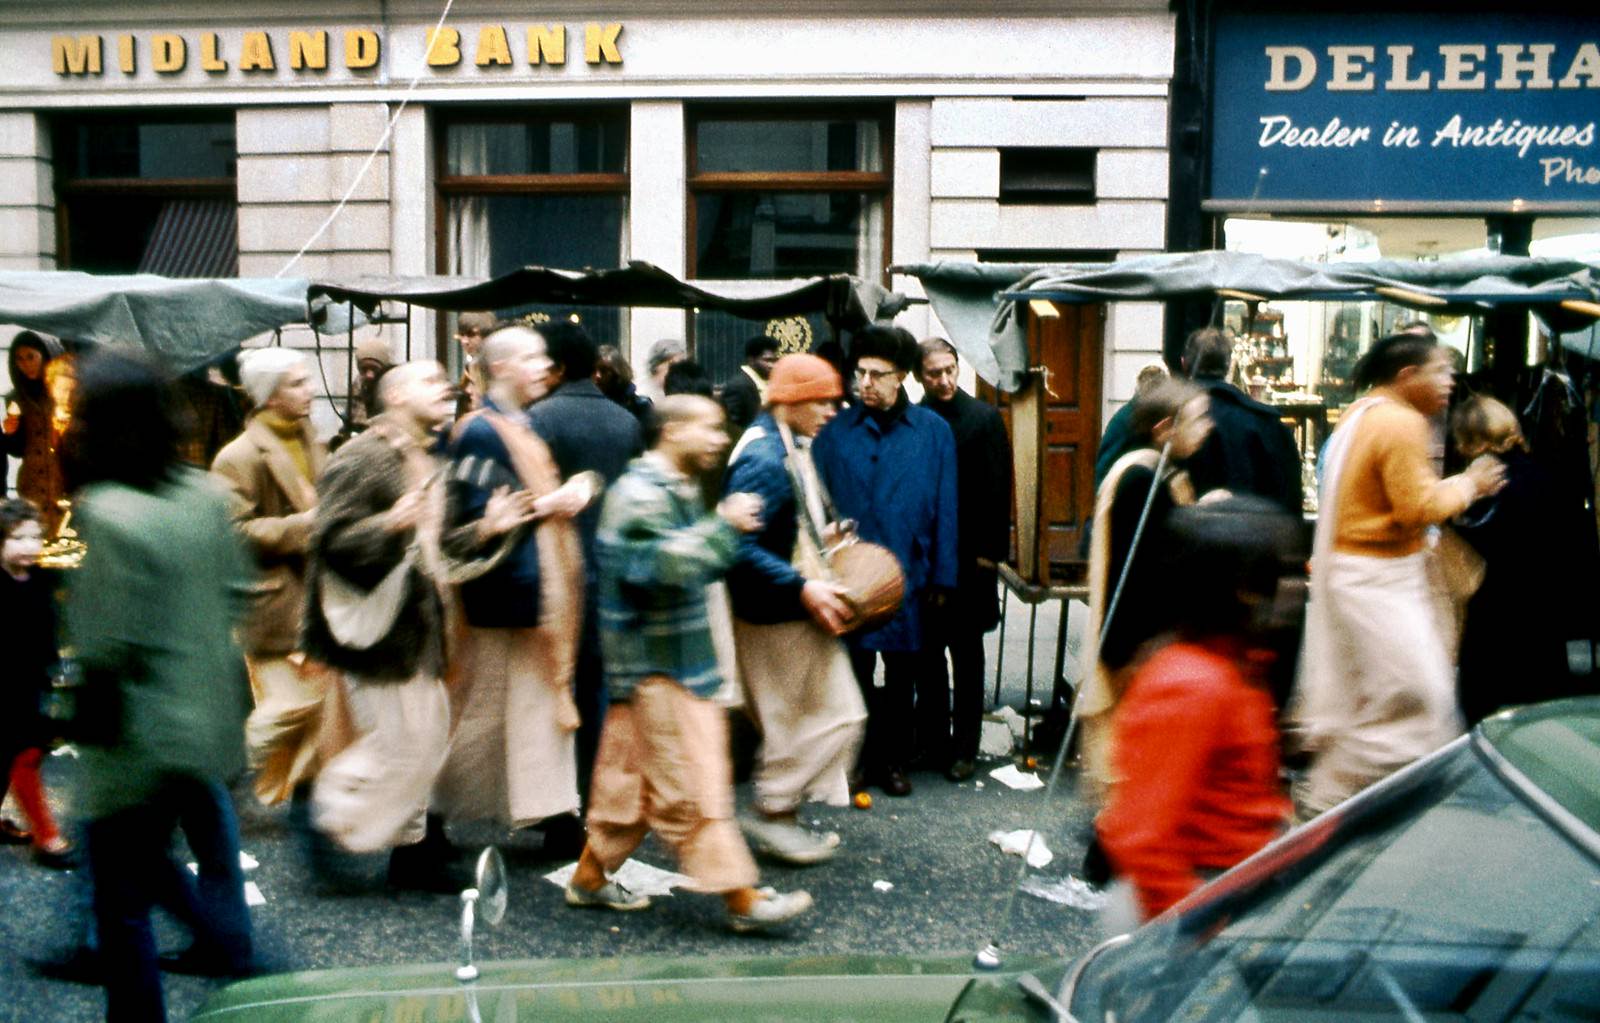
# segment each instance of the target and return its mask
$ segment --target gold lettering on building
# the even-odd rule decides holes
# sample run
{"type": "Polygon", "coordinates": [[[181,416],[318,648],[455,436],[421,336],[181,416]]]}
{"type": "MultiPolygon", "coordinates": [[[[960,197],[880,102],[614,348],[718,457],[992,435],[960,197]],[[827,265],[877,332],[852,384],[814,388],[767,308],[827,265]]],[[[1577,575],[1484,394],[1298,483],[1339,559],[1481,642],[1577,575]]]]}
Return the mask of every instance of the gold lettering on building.
{"type": "Polygon", "coordinates": [[[173,74],[181,72],[186,65],[187,49],[185,42],[181,36],[169,34],[161,34],[153,37],[151,41],[151,64],[154,71],[163,74],[173,74]]]}
{"type": "Polygon", "coordinates": [[[426,59],[427,64],[432,67],[455,67],[461,62],[460,32],[452,27],[446,26],[436,30],[430,29],[427,36],[426,59]]]}
{"type": "MultiPolygon", "coordinates": [[[[220,31],[197,31],[187,36],[175,33],[125,34],[114,36],[117,69],[128,77],[139,73],[140,49],[147,49],[149,70],[159,75],[178,75],[188,68],[189,45],[195,45],[198,69],[213,77],[225,77],[230,70],[230,39],[220,31]]],[[[514,51],[512,39],[526,40],[526,64],[530,67],[563,67],[567,62],[568,37],[578,27],[555,24],[529,24],[520,29],[497,25],[479,25],[471,63],[478,68],[514,67],[522,55],[514,51]]],[[[329,30],[293,30],[278,36],[261,29],[240,32],[233,66],[240,72],[254,75],[278,73],[277,55],[287,46],[288,68],[296,72],[328,70],[329,30]]],[[[51,67],[58,76],[101,75],[105,36],[86,34],[51,36],[51,67]]],[[[620,39],[625,24],[596,22],[583,25],[583,57],[588,65],[620,66],[623,62],[620,39]]],[[[462,29],[447,26],[426,31],[424,57],[428,68],[455,68],[466,62],[462,29]]],[[[344,67],[358,71],[376,68],[382,57],[383,37],[373,28],[352,28],[343,31],[344,67]]],[[[1538,47],[1529,47],[1531,56],[1510,55],[1516,74],[1526,78],[1528,88],[1549,87],[1548,56],[1538,47]]],[[[1572,88],[1587,79],[1591,88],[1600,71],[1600,55],[1580,51],[1557,87],[1572,88]]],[[[1302,87],[1298,77],[1314,75],[1314,59],[1304,50],[1311,66],[1298,68],[1289,89],[1302,87]]],[[[1286,77],[1283,58],[1274,57],[1275,75],[1286,77]]]]}
{"type": "Polygon", "coordinates": [[[479,33],[475,62],[478,67],[497,66],[511,66],[513,62],[506,34],[502,26],[482,26],[479,33]]]}
{"type": "Polygon", "coordinates": [[[52,38],[52,68],[57,75],[75,74],[101,74],[101,37],[97,35],[85,35],[76,37],[58,36],[52,38]]]}
{"type": "Polygon", "coordinates": [[[591,65],[602,63],[621,65],[622,59],[617,43],[623,27],[619,22],[603,25],[591,23],[585,26],[585,61],[591,65]]]}
{"type": "Polygon", "coordinates": [[[313,32],[291,31],[289,37],[289,57],[290,67],[295,70],[309,69],[321,71],[327,68],[327,32],[319,30],[313,32]]]}
{"type": "Polygon", "coordinates": [[[275,64],[269,37],[264,31],[245,32],[243,39],[239,63],[240,71],[275,71],[275,64]]]}
{"type": "Polygon", "coordinates": [[[228,62],[221,58],[219,52],[220,44],[218,34],[214,32],[202,33],[201,43],[200,67],[205,71],[213,74],[225,72],[228,68],[228,62]]]}
{"type": "Polygon", "coordinates": [[[370,30],[358,29],[345,32],[345,62],[347,67],[353,70],[362,70],[375,67],[380,58],[381,45],[378,35],[370,30]]]}
{"type": "Polygon", "coordinates": [[[565,64],[566,30],[564,26],[532,25],[527,30],[529,64],[536,66],[542,63],[547,65],[558,66],[565,64]]]}

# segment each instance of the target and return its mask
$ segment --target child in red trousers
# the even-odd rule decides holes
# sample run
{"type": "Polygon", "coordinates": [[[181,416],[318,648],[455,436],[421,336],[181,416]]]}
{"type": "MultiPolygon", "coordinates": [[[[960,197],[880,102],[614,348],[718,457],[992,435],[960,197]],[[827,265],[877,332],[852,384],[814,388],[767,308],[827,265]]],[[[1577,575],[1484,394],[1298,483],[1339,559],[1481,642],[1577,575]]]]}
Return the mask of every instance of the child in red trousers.
{"type": "Polygon", "coordinates": [[[1167,910],[1211,877],[1249,857],[1284,830],[1291,808],[1281,783],[1277,711],[1265,681],[1269,630],[1291,624],[1293,604],[1278,597],[1280,580],[1291,572],[1303,545],[1298,524],[1266,502],[1244,497],[1231,497],[1174,511],[1169,521],[1168,577],[1175,632],[1152,642],[1140,656],[1114,718],[1114,773],[1108,806],[1096,824],[1116,878],[1105,924],[1118,931],[1167,910]]]}
{"type": "Polygon", "coordinates": [[[39,512],[27,500],[13,499],[0,502],[0,619],[8,638],[5,660],[0,663],[0,801],[8,786],[26,818],[32,833],[8,822],[2,822],[6,840],[32,842],[35,861],[51,868],[71,867],[70,844],[62,837],[49,809],[40,775],[45,747],[52,736],[39,704],[49,686],[49,673],[57,658],[54,589],[50,578],[36,567],[43,540],[39,512]]]}

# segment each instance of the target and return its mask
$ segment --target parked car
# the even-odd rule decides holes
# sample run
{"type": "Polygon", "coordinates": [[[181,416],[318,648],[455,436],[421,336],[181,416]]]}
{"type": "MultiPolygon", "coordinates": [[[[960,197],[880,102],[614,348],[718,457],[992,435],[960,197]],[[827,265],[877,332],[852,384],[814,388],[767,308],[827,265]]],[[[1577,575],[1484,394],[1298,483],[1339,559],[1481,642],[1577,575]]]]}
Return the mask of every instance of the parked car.
{"type": "Polygon", "coordinates": [[[1316,1020],[1592,1020],[1600,1018],[1600,697],[1511,711],[1291,833],[1138,931],[1106,942],[1075,963],[1016,958],[994,973],[977,972],[968,954],[909,958],[865,955],[700,960],[637,958],[484,964],[477,979],[458,983],[450,965],[403,966],[286,975],[247,981],[220,992],[195,1019],[208,1021],[573,1020],[945,1021],[952,1023],[1067,1020],[1073,1023],[1316,1020]]]}

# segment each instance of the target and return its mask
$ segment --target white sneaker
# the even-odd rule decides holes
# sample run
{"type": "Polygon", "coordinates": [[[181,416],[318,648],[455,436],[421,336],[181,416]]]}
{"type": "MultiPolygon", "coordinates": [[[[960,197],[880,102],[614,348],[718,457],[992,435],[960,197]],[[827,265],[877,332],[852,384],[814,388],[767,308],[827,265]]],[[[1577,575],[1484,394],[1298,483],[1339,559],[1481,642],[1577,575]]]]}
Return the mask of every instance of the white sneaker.
{"type": "Polygon", "coordinates": [[[840,844],[840,836],[834,832],[819,834],[808,830],[795,823],[755,817],[741,818],[741,826],[755,852],[783,863],[799,866],[813,865],[829,861],[834,857],[840,844]]]}
{"type": "Polygon", "coordinates": [[[648,896],[634,894],[617,882],[608,880],[600,889],[589,891],[570,882],[565,887],[565,900],[568,905],[579,908],[602,908],[620,911],[635,911],[647,908],[652,904],[648,896]]]}
{"type": "Polygon", "coordinates": [[[764,889],[767,894],[753,905],[746,914],[729,913],[728,920],[731,929],[738,933],[751,933],[764,932],[784,925],[808,912],[814,905],[812,897],[804,890],[780,894],[764,889]]]}

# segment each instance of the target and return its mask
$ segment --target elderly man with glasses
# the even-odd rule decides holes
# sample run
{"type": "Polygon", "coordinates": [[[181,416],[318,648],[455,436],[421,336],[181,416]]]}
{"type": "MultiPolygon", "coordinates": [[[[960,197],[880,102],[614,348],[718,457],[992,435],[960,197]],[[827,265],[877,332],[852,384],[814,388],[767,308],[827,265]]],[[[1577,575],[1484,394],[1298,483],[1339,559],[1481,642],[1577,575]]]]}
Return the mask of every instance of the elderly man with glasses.
{"type": "Polygon", "coordinates": [[[860,783],[875,783],[892,796],[907,796],[912,789],[906,770],[920,746],[933,756],[943,756],[949,730],[950,706],[948,684],[923,670],[920,655],[927,609],[942,604],[958,582],[956,455],[952,430],[937,413],[911,403],[900,385],[920,360],[916,341],[904,328],[873,326],[856,333],[849,348],[859,402],[839,414],[817,437],[812,448],[816,468],[840,515],[857,521],[861,538],[888,547],[900,561],[906,584],[904,605],[894,618],[872,631],[850,636],[851,663],[868,705],[868,725],[858,770],[860,783]],[[874,685],[879,654],[884,662],[884,686],[874,685]]]}

